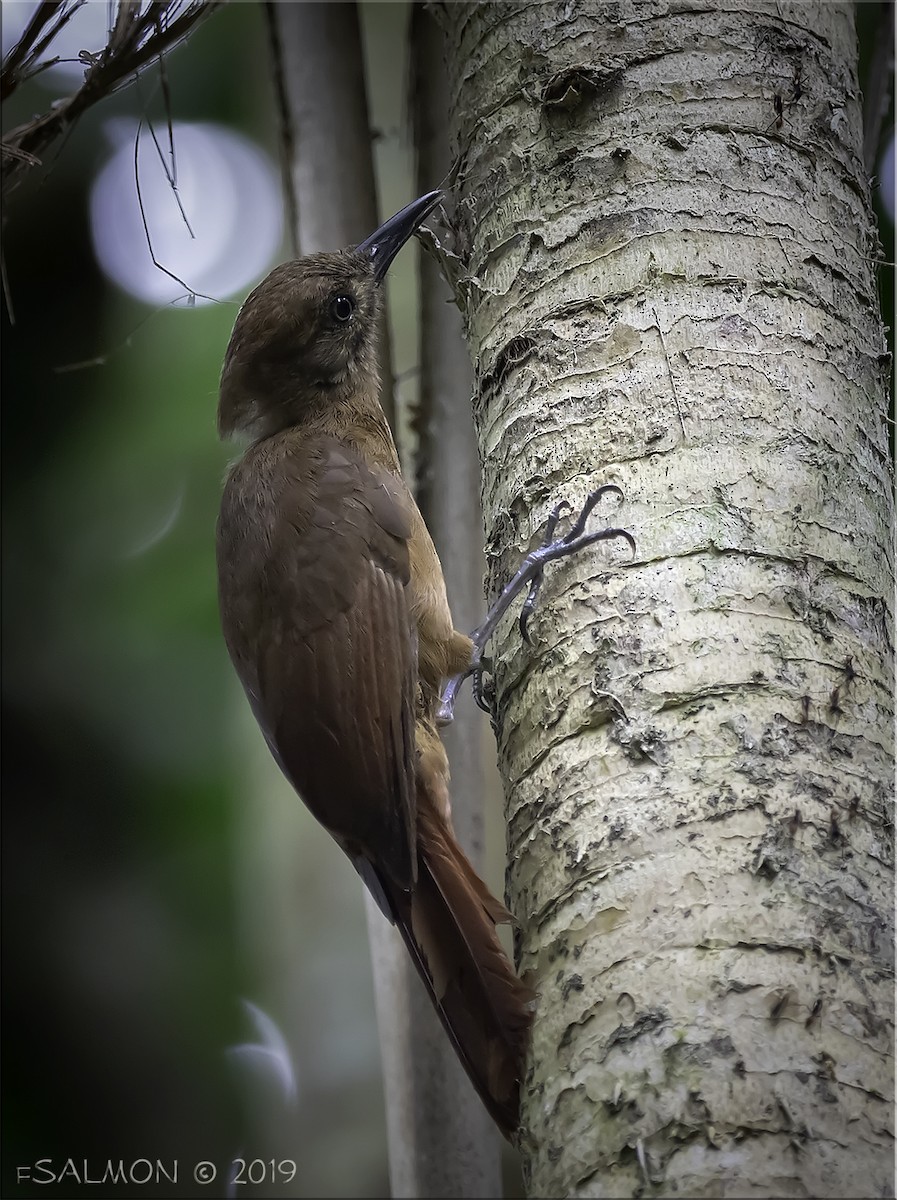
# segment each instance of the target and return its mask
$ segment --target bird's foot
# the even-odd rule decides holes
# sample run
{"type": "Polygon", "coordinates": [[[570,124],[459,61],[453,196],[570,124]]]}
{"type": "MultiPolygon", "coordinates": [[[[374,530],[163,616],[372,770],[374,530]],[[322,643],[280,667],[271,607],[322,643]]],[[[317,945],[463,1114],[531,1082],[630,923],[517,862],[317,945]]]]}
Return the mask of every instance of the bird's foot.
{"type": "Polygon", "coordinates": [[[558,521],[572,507],[563,500],[550,512],[541,544],[525,557],[520,567],[488,612],[485,620],[471,635],[473,652],[470,665],[466,671],[451,678],[444,689],[437,715],[440,724],[448,724],[453,718],[454,707],[461,684],[467,676],[474,675],[474,695],[479,706],[489,712],[485,702],[482,675],[488,664],[483,655],[484,648],[513,601],[524,588],[529,587],[518,619],[522,638],[529,644],[528,622],[536,606],[546,563],[575,553],[599,541],[620,538],[625,539],[635,554],[637,544],[629,532],[620,528],[610,528],[586,533],[586,525],[591,512],[602,497],[613,492],[623,499],[621,488],[609,483],[596,489],[587,497],[579,514],[568,532],[558,539],[554,537],[558,521]]]}

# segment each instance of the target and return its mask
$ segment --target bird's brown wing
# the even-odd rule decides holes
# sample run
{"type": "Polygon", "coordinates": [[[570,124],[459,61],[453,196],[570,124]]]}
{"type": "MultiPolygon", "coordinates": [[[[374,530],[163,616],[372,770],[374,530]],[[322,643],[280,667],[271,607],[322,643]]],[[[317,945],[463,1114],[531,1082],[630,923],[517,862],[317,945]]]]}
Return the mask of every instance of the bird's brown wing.
{"type": "Polygon", "coordinates": [[[394,476],[368,465],[345,446],[323,439],[311,444],[278,440],[254,446],[228,479],[223,500],[218,543],[220,597],[225,637],[252,706],[275,757],[314,815],[339,839],[353,858],[373,860],[399,887],[410,888],[415,878],[414,725],[417,637],[407,601],[409,520],[403,484],[394,476]]]}

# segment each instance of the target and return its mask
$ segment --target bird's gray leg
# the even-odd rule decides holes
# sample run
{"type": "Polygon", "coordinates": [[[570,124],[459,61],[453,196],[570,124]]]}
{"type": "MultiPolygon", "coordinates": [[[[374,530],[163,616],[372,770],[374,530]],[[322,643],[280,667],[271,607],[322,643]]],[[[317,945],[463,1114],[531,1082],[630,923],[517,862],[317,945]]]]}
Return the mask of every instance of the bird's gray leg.
{"type": "Polygon", "coordinates": [[[528,621],[536,605],[546,563],[575,553],[599,541],[622,538],[626,540],[635,554],[636,548],[635,540],[628,531],[618,528],[609,528],[588,533],[585,529],[588,518],[598,501],[606,494],[614,493],[622,498],[623,494],[617,485],[609,484],[600,487],[589,494],[575,522],[564,536],[555,540],[554,535],[558,520],[571,506],[565,501],[560,502],[549,515],[541,544],[526,556],[518,570],[489,610],[484,621],[471,635],[474,646],[471,663],[466,671],[449,679],[443,691],[437,715],[440,724],[448,724],[453,718],[454,707],[461,684],[468,675],[475,675],[474,693],[480,707],[485,707],[482,694],[481,675],[486,662],[483,655],[484,648],[513,601],[525,586],[529,589],[518,621],[523,639],[529,641],[527,629],[528,621]]]}

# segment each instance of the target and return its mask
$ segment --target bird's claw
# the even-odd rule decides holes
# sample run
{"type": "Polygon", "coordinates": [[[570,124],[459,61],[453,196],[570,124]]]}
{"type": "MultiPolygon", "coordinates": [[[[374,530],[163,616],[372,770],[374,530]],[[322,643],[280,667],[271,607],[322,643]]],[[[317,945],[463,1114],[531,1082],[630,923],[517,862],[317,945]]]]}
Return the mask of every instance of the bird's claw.
{"type": "Polygon", "coordinates": [[[563,537],[555,541],[554,534],[560,516],[566,511],[572,511],[572,506],[563,500],[554,508],[549,516],[541,545],[535,554],[545,556],[535,566],[527,595],[520,612],[519,625],[523,640],[531,645],[531,639],[528,632],[528,622],[536,606],[544,575],[545,562],[565,556],[597,541],[615,537],[625,537],[635,554],[635,541],[625,530],[611,529],[603,530],[594,534],[584,535],[585,527],[589,516],[600,499],[608,493],[616,493],[622,500],[624,492],[615,484],[605,484],[590,493],[571,528],[563,537]]]}
{"type": "Polygon", "coordinates": [[[477,669],[473,674],[472,690],[475,702],[480,709],[487,714],[491,714],[492,708],[490,699],[487,695],[487,691],[492,692],[493,688],[486,684],[483,669],[477,669]]]}
{"type": "MultiPolygon", "coordinates": [[[[606,494],[615,493],[621,500],[625,497],[622,489],[616,484],[606,484],[599,487],[589,494],[574,524],[562,540],[564,544],[568,545],[583,534],[588,517],[600,499],[606,494]]],[[[627,538],[635,553],[635,543],[631,536],[623,531],[616,531],[627,538]]]]}
{"type": "Polygon", "coordinates": [[[565,535],[558,539],[554,537],[558,520],[573,507],[565,500],[558,502],[549,515],[540,545],[526,556],[519,569],[490,609],[484,622],[471,636],[474,647],[471,665],[467,672],[450,680],[444,691],[439,711],[440,723],[451,721],[454,704],[461,681],[469,674],[474,675],[474,693],[477,704],[486,711],[490,711],[486,704],[482,679],[483,649],[511,603],[524,587],[528,588],[519,619],[519,628],[524,641],[531,645],[527,624],[536,606],[547,562],[565,557],[600,541],[621,538],[627,541],[634,555],[636,551],[636,542],[628,531],[618,528],[608,528],[590,533],[585,532],[588,518],[600,499],[611,492],[623,498],[623,491],[616,484],[607,484],[599,487],[588,495],[576,519],[565,535]]]}
{"type": "Polygon", "coordinates": [[[531,582],[527,596],[523,603],[519,618],[519,627],[522,639],[529,645],[533,644],[528,629],[529,619],[535,608],[545,569],[540,569],[531,582]]]}

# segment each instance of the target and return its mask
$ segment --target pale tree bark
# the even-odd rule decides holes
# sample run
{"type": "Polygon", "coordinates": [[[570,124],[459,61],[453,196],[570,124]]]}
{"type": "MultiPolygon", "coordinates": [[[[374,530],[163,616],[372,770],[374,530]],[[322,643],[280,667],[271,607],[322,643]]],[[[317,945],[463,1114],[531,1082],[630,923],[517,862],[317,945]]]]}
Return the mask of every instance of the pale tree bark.
{"type": "Polygon", "coordinates": [[[443,5],[459,173],[453,272],[477,369],[475,412],[484,466],[484,503],[491,588],[501,585],[557,500],[578,504],[596,484],[618,483],[626,500],[605,500],[592,518],[630,528],[639,550],[596,548],[548,569],[528,648],[509,619],[496,637],[498,743],[508,802],[511,904],[521,924],[520,964],[540,992],[522,1122],[532,1195],[878,1196],[892,1194],[891,785],[891,475],[886,424],[887,350],[876,299],[876,240],[863,161],[857,52],[850,5],[756,1],[724,7],[621,4],[443,5]]]}

